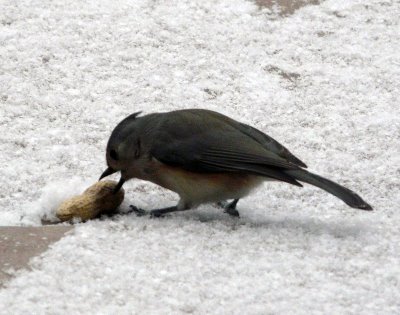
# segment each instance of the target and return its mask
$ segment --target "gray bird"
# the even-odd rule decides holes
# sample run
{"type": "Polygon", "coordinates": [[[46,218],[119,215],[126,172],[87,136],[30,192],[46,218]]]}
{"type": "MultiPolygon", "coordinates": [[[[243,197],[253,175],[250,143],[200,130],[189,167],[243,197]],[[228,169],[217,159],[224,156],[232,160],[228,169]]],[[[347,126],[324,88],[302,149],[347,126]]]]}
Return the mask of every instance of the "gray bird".
{"type": "MultiPolygon", "coordinates": [[[[151,182],[178,193],[180,200],[176,206],[153,210],[149,212],[152,216],[159,217],[169,212],[188,210],[202,203],[215,202],[224,207],[226,212],[234,216],[239,216],[236,206],[239,199],[247,195],[265,180],[281,181],[302,187],[301,181],[316,186],[338,197],[351,207],[370,211],[373,208],[354,192],[334,182],[305,170],[307,166],[279,143],[261,131],[216,112],[202,109],[189,109],[160,113],[155,113],[139,117],[140,112],[132,114],[120,122],[113,131],[107,145],[106,158],[108,167],[99,178],[101,179],[120,170],[121,176],[115,191],[119,190],[126,180],[137,178],[151,182]],[[229,199],[234,199],[230,204],[224,201],[229,199]]],[[[131,206],[133,210],[139,214],[147,213],[141,209],[131,206]]]]}

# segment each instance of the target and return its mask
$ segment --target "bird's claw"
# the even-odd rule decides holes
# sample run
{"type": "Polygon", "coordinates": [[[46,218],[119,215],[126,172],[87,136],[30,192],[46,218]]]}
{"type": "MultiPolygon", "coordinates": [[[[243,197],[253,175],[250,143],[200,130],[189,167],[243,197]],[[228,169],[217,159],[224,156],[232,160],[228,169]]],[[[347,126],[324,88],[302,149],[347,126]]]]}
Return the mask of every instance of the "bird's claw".
{"type": "Polygon", "coordinates": [[[226,207],[224,210],[224,212],[230,215],[231,216],[239,218],[240,216],[239,212],[235,209],[234,208],[226,207]]]}
{"type": "Polygon", "coordinates": [[[166,216],[164,215],[166,214],[159,210],[153,210],[151,211],[150,212],[150,217],[153,218],[158,218],[166,216]]]}
{"type": "Polygon", "coordinates": [[[231,216],[239,218],[240,216],[239,212],[236,209],[236,204],[225,201],[221,201],[217,203],[217,206],[225,210],[223,211],[231,216]]]}
{"type": "Polygon", "coordinates": [[[149,214],[146,210],[139,208],[133,205],[131,205],[129,206],[131,210],[128,212],[133,212],[138,216],[143,216],[149,214]]]}
{"type": "Polygon", "coordinates": [[[138,216],[144,216],[149,215],[151,219],[152,218],[157,218],[162,217],[165,215],[162,211],[158,210],[147,211],[143,209],[137,207],[133,205],[128,206],[132,209],[128,212],[133,212],[138,216]]]}

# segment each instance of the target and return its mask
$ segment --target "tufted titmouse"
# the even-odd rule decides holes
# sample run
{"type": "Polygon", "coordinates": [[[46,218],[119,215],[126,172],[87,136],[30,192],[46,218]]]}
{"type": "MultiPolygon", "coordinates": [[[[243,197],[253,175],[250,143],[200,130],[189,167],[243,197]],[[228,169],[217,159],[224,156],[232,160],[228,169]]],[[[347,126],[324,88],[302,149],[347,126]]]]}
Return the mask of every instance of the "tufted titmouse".
{"type": "MultiPolygon", "coordinates": [[[[122,120],[113,131],[107,145],[106,158],[108,167],[99,179],[119,171],[121,175],[116,191],[120,189],[125,182],[133,177],[149,181],[175,192],[180,196],[180,200],[176,206],[149,211],[152,216],[160,216],[169,212],[186,210],[206,202],[220,202],[230,198],[234,201],[225,205],[226,212],[234,216],[239,216],[236,206],[239,199],[245,196],[254,188],[266,180],[274,180],[286,182],[298,186],[302,186],[301,182],[316,186],[338,197],[351,207],[370,211],[373,208],[354,192],[334,182],[305,170],[307,166],[279,143],[264,133],[248,125],[241,123],[214,111],[199,109],[189,109],[160,113],[156,113],[138,117],[140,113],[135,113],[122,120]]],[[[145,211],[132,207],[136,212],[142,213],[145,211]]]]}

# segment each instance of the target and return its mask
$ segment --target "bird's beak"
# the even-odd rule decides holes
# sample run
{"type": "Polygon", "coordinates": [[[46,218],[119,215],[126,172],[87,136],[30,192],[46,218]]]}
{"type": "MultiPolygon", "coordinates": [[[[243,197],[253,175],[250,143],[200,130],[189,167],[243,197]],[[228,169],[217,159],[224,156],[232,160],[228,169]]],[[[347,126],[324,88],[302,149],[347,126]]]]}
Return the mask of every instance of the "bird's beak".
{"type": "Polygon", "coordinates": [[[122,178],[122,175],[118,183],[115,187],[113,191],[113,194],[115,194],[120,190],[123,185],[125,181],[126,180],[122,178]]]}
{"type": "MultiPolygon", "coordinates": [[[[103,178],[112,174],[118,172],[110,167],[108,167],[102,174],[99,179],[99,181],[103,178]]],[[[120,190],[123,185],[125,181],[125,180],[121,175],[121,177],[118,183],[115,187],[113,191],[113,194],[115,194],[120,190]]]]}
{"type": "Polygon", "coordinates": [[[113,169],[110,167],[108,167],[102,174],[99,179],[99,181],[103,178],[112,174],[116,173],[117,171],[113,169]]]}

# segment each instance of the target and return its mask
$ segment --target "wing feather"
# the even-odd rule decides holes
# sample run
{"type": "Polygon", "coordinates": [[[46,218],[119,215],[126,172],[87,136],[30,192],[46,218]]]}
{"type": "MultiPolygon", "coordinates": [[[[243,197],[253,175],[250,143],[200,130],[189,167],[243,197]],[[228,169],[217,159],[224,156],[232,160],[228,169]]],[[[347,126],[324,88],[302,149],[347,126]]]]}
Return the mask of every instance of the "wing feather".
{"type": "Polygon", "coordinates": [[[174,166],[178,166],[184,169],[195,172],[237,172],[250,173],[275,179],[301,186],[293,177],[285,173],[284,170],[294,170],[299,169],[298,165],[284,159],[273,152],[267,150],[251,138],[232,128],[223,131],[219,130],[217,137],[212,131],[205,131],[188,136],[187,134],[180,136],[175,129],[173,134],[169,134],[164,130],[159,136],[151,151],[151,155],[160,161],[168,165],[174,166]]]}

